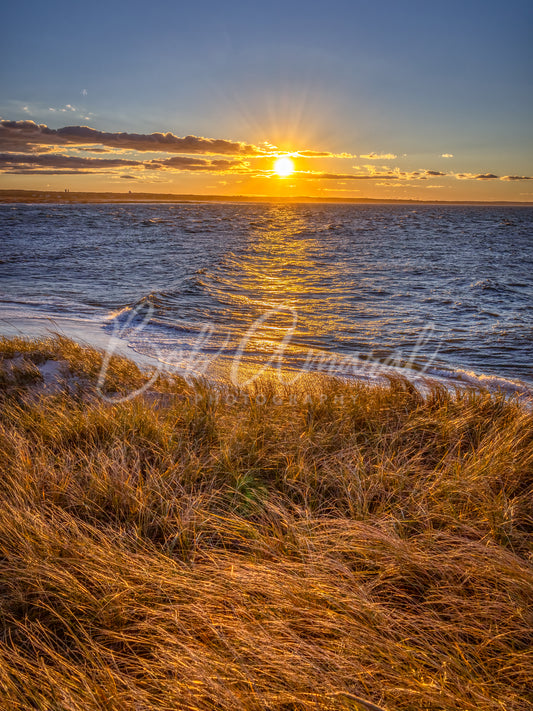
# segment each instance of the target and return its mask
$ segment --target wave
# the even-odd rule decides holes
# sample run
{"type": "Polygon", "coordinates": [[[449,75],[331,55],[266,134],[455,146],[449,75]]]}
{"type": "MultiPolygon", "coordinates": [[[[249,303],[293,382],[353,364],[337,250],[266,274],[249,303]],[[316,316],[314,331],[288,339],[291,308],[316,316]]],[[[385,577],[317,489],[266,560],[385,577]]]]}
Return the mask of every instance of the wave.
{"type": "Polygon", "coordinates": [[[211,326],[197,322],[166,323],[154,316],[165,297],[158,292],[152,292],[133,303],[108,314],[59,314],[44,310],[43,302],[0,302],[0,332],[10,335],[23,332],[30,336],[39,336],[45,333],[61,333],[82,343],[106,350],[110,336],[123,345],[121,352],[151,367],[157,362],[162,372],[176,373],[186,377],[210,377],[220,381],[228,381],[237,358],[238,367],[248,374],[261,371],[267,366],[272,374],[279,372],[286,382],[296,379],[299,373],[322,374],[349,380],[357,380],[370,384],[386,384],[390,377],[406,377],[422,392],[437,384],[452,390],[473,389],[505,394],[533,404],[533,385],[526,382],[493,374],[420,362],[409,364],[391,365],[389,360],[348,354],[298,345],[289,346],[278,358],[279,342],[262,340],[238,351],[240,331],[211,326]],[[39,328],[32,332],[31,323],[39,328]],[[13,326],[6,330],[6,324],[13,326]]]}
{"type": "Polygon", "coordinates": [[[508,378],[498,375],[476,372],[459,368],[447,370],[442,367],[431,367],[426,371],[429,376],[450,385],[458,387],[460,389],[470,388],[478,390],[485,390],[495,393],[501,393],[510,396],[518,395],[529,399],[533,399],[533,385],[517,379],[508,378]]]}
{"type": "MultiPolygon", "coordinates": [[[[230,362],[248,328],[268,310],[278,314],[259,328],[242,357],[257,364],[271,356],[292,321],[279,313],[283,308],[298,311],[298,323],[284,361],[289,367],[300,368],[310,347],[331,361],[357,351],[386,367],[388,354],[416,352],[420,372],[426,359],[437,357],[433,364],[444,372],[433,374],[445,381],[508,388],[506,377],[531,379],[531,329],[529,316],[533,294],[529,276],[533,263],[530,239],[533,213],[522,209],[404,206],[147,205],[25,206],[0,208],[1,255],[0,272],[4,294],[0,294],[0,306],[44,322],[48,318],[91,322],[105,340],[115,334],[140,352],[162,350],[164,359],[177,349],[194,351],[201,336],[201,350],[209,354],[230,362]],[[504,376],[497,383],[492,376],[476,375],[481,370],[504,376]],[[414,349],[422,331],[426,334],[419,350],[414,349]]],[[[355,365],[368,376],[371,366],[355,365]]]]}
{"type": "Polygon", "coordinates": [[[164,308],[163,297],[163,293],[154,291],[140,298],[131,304],[127,304],[117,309],[110,312],[106,318],[106,321],[113,322],[122,321],[141,320],[164,308]]]}

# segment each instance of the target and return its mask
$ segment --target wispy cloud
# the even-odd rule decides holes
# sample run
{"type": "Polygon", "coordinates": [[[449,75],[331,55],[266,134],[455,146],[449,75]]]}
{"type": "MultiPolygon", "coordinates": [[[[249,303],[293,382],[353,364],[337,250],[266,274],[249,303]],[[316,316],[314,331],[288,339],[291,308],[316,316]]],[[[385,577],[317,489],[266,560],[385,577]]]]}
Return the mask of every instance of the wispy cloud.
{"type": "Polygon", "coordinates": [[[386,180],[398,180],[397,175],[381,174],[377,173],[373,174],[358,174],[336,173],[330,173],[314,171],[297,171],[294,175],[300,178],[311,179],[336,180],[373,180],[377,179],[386,180]]]}
{"type": "Polygon", "coordinates": [[[397,154],[387,153],[378,153],[372,152],[368,154],[361,154],[359,157],[363,159],[378,160],[393,160],[397,158],[397,154]]]}
{"type": "MultiPolygon", "coordinates": [[[[348,173],[336,173],[313,171],[296,171],[295,176],[306,179],[341,180],[375,180],[396,181],[396,185],[403,184],[411,180],[425,181],[433,177],[444,177],[448,174],[438,171],[429,170],[411,171],[401,171],[399,168],[382,170],[378,170],[373,165],[363,166],[368,172],[348,173]]],[[[354,166],[355,170],[359,166],[354,166]]]]}
{"type": "Polygon", "coordinates": [[[144,168],[156,170],[164,169],[181,170],[191,170],[195,171],[200,170],[211,172],[225,172],[240,168],[247,166],[242,160],[235,160],[221,159],[209,160],[198,158],[191,158],[184,156],[176,156],[162,160],[156,159],[149,161],[145,161],[141,163],[144,168]]]}
{"type": "Polygon", "coordinates": [[[509,176],[505,176],[501,177],[501,180],[506,181],[513,181],[532,180],[533,176],[527,176],[507,175],[509,176]]]}
{"type": "Polygon", "coordinates": [[[353,159],[357,158],[357,155],[345,152],[341,153],[333,153],[325,151],[302,150],[293,155],[304,157],[319,158],[334,158],[349,159],[353,159]]]}
{"type": "Polygon", "coordinates": [[[454,156],[453,154],[449,153],[445,153],[441,154],[441,157],[446,158],[453,158],[454,156]]]}

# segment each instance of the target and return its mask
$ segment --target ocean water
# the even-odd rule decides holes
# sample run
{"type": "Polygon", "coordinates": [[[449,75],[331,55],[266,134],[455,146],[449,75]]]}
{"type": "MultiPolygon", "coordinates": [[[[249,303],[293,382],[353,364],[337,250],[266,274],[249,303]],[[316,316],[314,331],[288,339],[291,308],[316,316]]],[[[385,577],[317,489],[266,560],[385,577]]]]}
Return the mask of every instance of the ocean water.
{"type": "Polygon", "coordinates": [[[371,379],[398,368],[418,378],[422,374],[453,383],[480,383],[509,388],[533,385],[532,351],[533,341],[533,207],[477,206],[189,203],[185,204],[42,205],[0,205],[0,333],[32,320],[50,324],[50,330],[60,330],[70,323],[89,333],[100,332],[102,339],[118,338],[134,351],[185,373],[258,371],[267,365],[295,373],[315,370],[371,379]]]}

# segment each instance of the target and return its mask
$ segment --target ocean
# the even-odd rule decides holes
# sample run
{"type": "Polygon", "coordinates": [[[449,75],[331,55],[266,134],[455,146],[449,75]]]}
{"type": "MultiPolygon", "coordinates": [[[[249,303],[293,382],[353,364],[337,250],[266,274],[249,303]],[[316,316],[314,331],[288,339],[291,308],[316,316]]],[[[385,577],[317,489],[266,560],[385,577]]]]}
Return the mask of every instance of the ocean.
{"type": "Polygon", "coordinates": [[[186,203],[182,204],[0,204],[0,333],[30,335],[57,331],[100,346],[119,343],[131,354],[188,376],[214,375],[242,382],[252,374],[271,369],[296,377],[307,370],[374,381],[396,371],[415,379],[431,377],[447,384],[479,384],[512,391],[532,387],[533,208],[504,206],[345,204],[186,203]]]}

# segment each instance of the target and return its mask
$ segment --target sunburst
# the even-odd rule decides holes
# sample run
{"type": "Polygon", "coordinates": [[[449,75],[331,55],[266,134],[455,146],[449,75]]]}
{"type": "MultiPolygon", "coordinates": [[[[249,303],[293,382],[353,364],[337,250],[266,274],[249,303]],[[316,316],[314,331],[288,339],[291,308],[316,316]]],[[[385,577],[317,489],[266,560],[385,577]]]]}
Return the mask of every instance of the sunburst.
{"type": "Polygon", "coordinates": [[[280,178],[284,178],[290,176],[294,172],[295,168],[292,159],[286,156],[284,156],[277,159],[274,164],[274,170],[280,178]]]}

